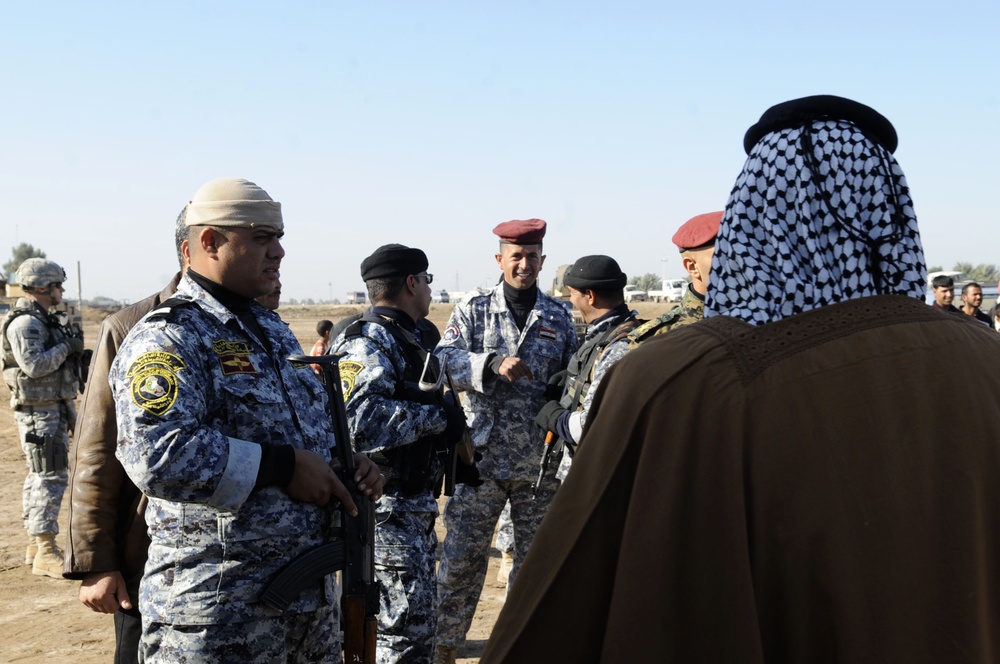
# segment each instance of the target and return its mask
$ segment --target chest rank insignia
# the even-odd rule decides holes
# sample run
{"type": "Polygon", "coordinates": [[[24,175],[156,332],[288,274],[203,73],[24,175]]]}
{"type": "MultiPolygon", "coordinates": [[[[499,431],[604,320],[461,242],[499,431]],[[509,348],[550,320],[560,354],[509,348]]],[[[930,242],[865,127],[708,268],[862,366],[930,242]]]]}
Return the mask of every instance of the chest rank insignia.
{"type": "Polygon", "coordinates": [[[364,365],[358,362],[352,361],[345,361],[341,360],[339,364],[340,373],[342,386],[345,402],[348,400],[355,385],[356,379],[359,373],[364,369],[364,365]]]}
{"type": "Polygon", "coordinates": [[[557,331],[554,329],[541,326],[539,330],[539,334],[540,338],[545,339],[551,341],[557,341],[557,331]]]}
{"type": "Polygon", "coordinates": [[[237,341],[213,340],[212,345],[214,351],[218,356],[223,375],[244,374],[257,374],[258,372],[249,358],[251,351],[248,343],[237,341]]]}
{"type": "Polygon", "coordinates": [[[158,417],[169,411],[177,400],[179,386],[176,373],[186,367],[182,359],[173,354],[162,351],[153,351],[142,354],[134,361],[127,371],[126,376],[130,381],[132,401],[140,408],[158,417]]]}

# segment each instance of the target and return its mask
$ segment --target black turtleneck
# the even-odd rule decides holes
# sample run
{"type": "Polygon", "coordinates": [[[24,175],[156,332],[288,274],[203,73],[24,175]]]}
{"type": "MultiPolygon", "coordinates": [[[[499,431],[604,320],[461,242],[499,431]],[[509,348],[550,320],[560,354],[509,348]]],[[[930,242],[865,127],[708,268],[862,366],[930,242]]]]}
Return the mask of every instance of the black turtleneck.
{"type": "MultiPolygon", "coordinates": [[[[529,316],[537,301],[538,290],[536,285],[524,290],[516,289],[505,280],[502,281],[505,300],[519,330],[523,330],[529,316]]],[[[507,356],[495,354],[487,360],[484,372],[484,380],[488,379],[487,369],[495,375],[499,375],[500,365],[507,356]]]]}
{"type": "Polygon", "coordinates": [[[536,285],[524,290],[516,289],[504,280],[503,284],[504,296],[508,306],[514,316],[515,322],[519,330],[523,330],[529,315],[536,303],[538,290],[536,285]]]}
{"type": "MultiPolygon", "coordinates": [[[[289,444],[258,443],[261,448],[261,457],[253,492],[268,486],[286,487],[290,482],[295,471],[295,456],[294,447],[289,444]]],[[[206,291],[243,323],[265,347],[270,352],[270,341],[253,312],[251,305],[252,299],[238,294],[227,288],[202,276],[189,267],[187,273],[191,279],[206,291]]]]}

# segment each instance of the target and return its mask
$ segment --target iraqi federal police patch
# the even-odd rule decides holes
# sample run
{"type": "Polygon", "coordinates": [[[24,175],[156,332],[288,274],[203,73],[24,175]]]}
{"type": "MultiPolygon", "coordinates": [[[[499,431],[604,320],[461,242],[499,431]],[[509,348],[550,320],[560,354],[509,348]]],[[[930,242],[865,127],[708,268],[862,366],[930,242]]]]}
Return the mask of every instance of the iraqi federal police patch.
{"type": "Polygon", "coordinates": [[[173,354],[162,351],[152,351],[140,355],[130,366],[125,377],[130,379],[132,400],[137,406],[154,415],[161,416],[170,410],[176,401],[178,393],[178,382],[176,373],[186,367],[182,359],[173,354]]]}
{"type": "Polygon", "coordinates": [[[340,360],[339,365],[342,386],[345,402],[348,400],[355,385],[356,378],[360,372],[364,369],[364,365],[355,361],[348,361],[340,360]]]}

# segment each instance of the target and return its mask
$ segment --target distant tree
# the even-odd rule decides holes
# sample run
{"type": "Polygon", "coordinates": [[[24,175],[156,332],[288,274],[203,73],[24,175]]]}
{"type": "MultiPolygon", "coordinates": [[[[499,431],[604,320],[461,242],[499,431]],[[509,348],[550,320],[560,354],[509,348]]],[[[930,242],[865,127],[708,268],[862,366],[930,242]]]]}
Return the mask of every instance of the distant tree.
{"type": "Polygon", "coordinates": [[[312,298],[308,298],[304,300],[303,299],[302,304],[311,306],[316,304],[315,303],[315,302],[312,298]]]}
{"type": "Polygon", "coordinates": [[[628,283],[638,286],[642,290],[647,291],[661,289],[662,285],[662,278],[654,273],[647,273],[640,276],[635,276],[629,279],[628,283]]]}
{"type": "Polygon", "coordinates": [[[992,283],[1000,280],[1000,270],[996,264],[981,264],[973,266],[971,263],[956,263],[954,270],[963,272],[966,276],[970,280],[982,283],[992,283]]]}
{"type": "Polygon", "coordinates": [[[927,269],[928,273],[938,272],[943,271],[943,267],[941,266],[932,266],[927,269]]]}
{"type": "Polygon", "coordinates": [[[46,257],[46,253],[26,243],[22,243],[13,248],[12,253],[12,257],[3,267],[3,271],[6,276],[15,273],[20,264],[29,258],[37,257],[42,258],[46,257]]]}

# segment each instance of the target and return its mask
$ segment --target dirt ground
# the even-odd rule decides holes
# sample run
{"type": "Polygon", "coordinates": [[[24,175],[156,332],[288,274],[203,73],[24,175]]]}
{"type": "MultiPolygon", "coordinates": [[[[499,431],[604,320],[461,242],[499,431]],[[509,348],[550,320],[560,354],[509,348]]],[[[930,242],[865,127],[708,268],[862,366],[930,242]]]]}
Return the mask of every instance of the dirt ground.
{"type": "MultiPolygon", "coordinates": [[[[71,661],[77,664],[103,664],[111,661],[114,648],[114,628],[111,616],[92,612],[77,600],[78,582],[34,576],[23,562],[26,539],[20,520],[21,488],[25,473],[25,462],[18,442],[17,429],[9,405],[9,391],[0,383],[0,661],[21,664],[49,664],[55,661],[71,661]]],[[[477,663],[503,602],[504,587],[496,581],[499,553],[493,549],[490,565],[467,643],[459,652],[459,664],[477,663]]],[[[336,319],[361,309],[346,307],[283,307],[279,312],[308,351],[315,339],[315,324],[322,318],[336,319]]],[[[87,348],[95,344],[99,317],[85,312],[85,332],[87,348]]],[[[442,330],[451,311],[451,305],[433,305],[429,318],[442,330]]],[[[668,310],[671,305],[638,304],[640,314],[648,318],[668,310]]],[[[68,511],[64,503],[60,520],[62,532],[66,532],[65,518],[68,511]]],[[[443,539],[444,529],[439,525],[438,536],[443,539]]],[[[66,544],[62,533],[59,540],[61,547],[66,544]]]]}

